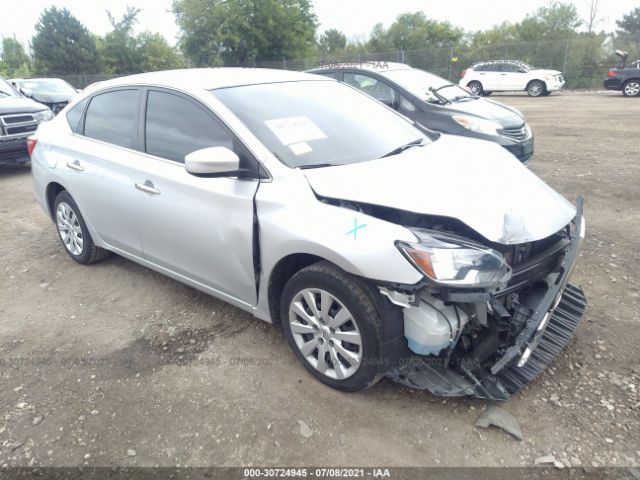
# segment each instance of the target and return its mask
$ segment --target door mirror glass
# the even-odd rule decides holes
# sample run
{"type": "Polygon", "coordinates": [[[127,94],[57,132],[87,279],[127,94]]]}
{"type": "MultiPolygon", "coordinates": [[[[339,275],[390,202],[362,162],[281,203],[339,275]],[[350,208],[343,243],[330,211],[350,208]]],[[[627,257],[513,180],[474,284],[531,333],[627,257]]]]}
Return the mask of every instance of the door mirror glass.
{"type": "Polygon", "coordinates": [[[185,156],[185,167],[186,171],[196,176],[209,177],[215,177],[232,176],[239,173],[240,168],[239,165],[240,161],[238,155],[226,147],[208,147],[190,153],[185,156]]]}
{"type": "Polygon", "coordinates": [[[33,94],[32,90],[27,88],[20,88],[20,92],[25,96],[29,98],[31,98],[33,94]]]}

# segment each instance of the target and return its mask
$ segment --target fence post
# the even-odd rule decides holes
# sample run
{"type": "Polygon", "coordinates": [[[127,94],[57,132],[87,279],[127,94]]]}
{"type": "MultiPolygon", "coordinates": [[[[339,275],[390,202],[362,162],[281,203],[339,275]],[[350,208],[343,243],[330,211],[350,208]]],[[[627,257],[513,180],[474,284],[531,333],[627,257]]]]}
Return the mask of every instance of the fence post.
{"type": "Polygon", "coordinates": [[[563,67],[562,73],[564,78],[566,79],[566,77],[567,69],[566,71],[568,53],[569,43],[569,38],[566,39],[563,67]]]}
{"type": "Polygon", "coordinates": [[[449,73],[448,77],[450,81],[452,79],[453,55],[453,44],[450,44],[449,59],[449,73]]]}

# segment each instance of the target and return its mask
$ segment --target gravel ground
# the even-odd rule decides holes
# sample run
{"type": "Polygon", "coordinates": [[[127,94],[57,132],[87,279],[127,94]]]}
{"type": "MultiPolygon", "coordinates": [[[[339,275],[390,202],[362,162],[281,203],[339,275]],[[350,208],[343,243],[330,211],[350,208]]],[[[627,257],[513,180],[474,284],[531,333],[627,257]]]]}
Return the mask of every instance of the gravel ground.
{"type": "Polygon", "coordinates": [[[638,130],[640,100],[605,94],[556,94],[536,99],[520,96],[491,96],[524,111],[536,135],[536,152],[529,167],[569,199],[584,194],[588,236],[573,279],[584,286],[590,306],[573,342],[547,373],[502,406],[520,422],[525,439],[520,443],[499,429],[476,429],[473,424],[488,402],[470,399],[442,399],[385,381],[363,393],[343,394],[315,382],[295,360],[279,331],[224,303],[116,256],[88,268],[70,261],[60,245],[53,226],[34,200],[29,170],[0,167],[0,466],[145,465],[235,466],[250,465],[529,466],[540,456],[551,455],[566,466],[640,465],[640,321],[639,317],[640,217],[638,130]]]}

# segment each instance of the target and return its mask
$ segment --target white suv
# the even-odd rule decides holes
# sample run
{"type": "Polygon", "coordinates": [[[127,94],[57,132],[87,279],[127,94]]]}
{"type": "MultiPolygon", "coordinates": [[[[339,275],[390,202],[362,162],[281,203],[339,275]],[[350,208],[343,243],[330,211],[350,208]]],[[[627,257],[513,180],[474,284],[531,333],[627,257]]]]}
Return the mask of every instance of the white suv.
{"type": "Polygon", "coordinates": [[[459,85],[468,88],[477,95],[488,95],[493,92],[500,91],[525,91],[531,96],[535,97],[547,95],[554,91],[562,90],[565,83],[561,72],[556,70],[536,69],[520,61],[513,61],[504,60],[500,61],[490,61],[475,64],[462,72],[459,85]]]}

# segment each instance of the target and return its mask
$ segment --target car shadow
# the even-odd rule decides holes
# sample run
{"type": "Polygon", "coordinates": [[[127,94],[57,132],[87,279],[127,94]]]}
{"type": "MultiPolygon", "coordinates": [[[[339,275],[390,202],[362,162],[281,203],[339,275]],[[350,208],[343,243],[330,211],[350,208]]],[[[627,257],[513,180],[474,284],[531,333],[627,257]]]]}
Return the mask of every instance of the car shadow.
{"type": "Polygon", "coordinates": [[[18,165],[0,166],[0,178],[8,178],[17,177],[25,175],[29,175],[31,171],[31,167],[29,163],[25,165],[18,165]]]}

